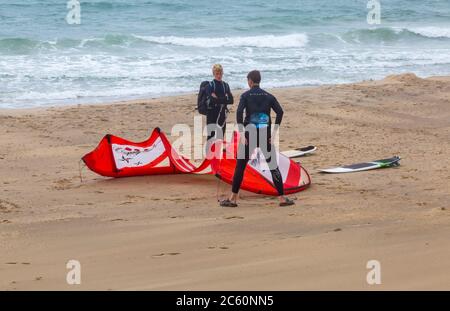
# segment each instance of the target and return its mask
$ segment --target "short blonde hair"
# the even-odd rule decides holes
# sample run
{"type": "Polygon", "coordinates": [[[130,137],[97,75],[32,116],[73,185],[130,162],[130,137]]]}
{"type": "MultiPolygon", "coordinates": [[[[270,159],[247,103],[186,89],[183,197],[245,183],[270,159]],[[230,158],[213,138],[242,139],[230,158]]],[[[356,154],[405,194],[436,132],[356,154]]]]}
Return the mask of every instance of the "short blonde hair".
{"type": "Polygon", "coordinates": [[[212,68],[212,71],[213,73],[218,72],[223,72],[223,68],[221,64],[214,64],[212,68]]]}

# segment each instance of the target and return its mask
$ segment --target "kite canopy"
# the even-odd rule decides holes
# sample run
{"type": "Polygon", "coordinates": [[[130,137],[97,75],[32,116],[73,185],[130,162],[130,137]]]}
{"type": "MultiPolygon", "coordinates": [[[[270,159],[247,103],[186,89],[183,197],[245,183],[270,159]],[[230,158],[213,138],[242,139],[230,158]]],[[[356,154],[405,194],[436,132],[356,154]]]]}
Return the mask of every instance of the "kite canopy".
{"type": "MultiPolygon", "coordinates": [[[[216,141],[211,148],[211,152],[198,168],[185,157],[177,153],[166,136],[160,129],[156,128],[146,141],[135,143],[113,135],[106,135],[100,142],[96,149],[85,155],[82,159],[89,169],[103,176],[112,177],[123,177],[165,174],[213,174],[231,185],[235,169],[238,140],[238,134],[234,133],[231,143],[216,141]]],[[[251,192],[269,195],[278,195],[277,191],[272,180],[271,174],[262,152],[257,148],[247,166],[241,188],[251,192]]],[[[300,164],[279,153],[277,157],[278,164],[283,180],[284,189],[286,194],[296,193],[307,188],[311,182],[309,174],[300,164]]]]}

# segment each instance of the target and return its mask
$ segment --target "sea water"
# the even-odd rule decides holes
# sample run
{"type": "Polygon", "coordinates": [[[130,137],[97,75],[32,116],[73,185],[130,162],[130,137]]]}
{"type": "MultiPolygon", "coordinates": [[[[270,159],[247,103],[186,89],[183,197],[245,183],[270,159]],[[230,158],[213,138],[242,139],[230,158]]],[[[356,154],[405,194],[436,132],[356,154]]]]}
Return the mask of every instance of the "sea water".
{"type": "Polygon", "coordinates": [[[262,71],[264,88],[330,84],[382,78],[389,74],[411,72],[423,77],[450,74],[450,0],[398,0],[380,1],[380,23],[367,23],[371,0],[277,0],[267,1],[245,0],[208,1],[194,0],[80,0],[80,24],[70,24],[66,18],[70,10],[67,0],[0,0],[0,108],[30,107],[153,97],[185,93],[196,92],[201,81],[211,78],[211,65],[220,62],[225,68],[225,78],[233,89],[246,87],[246,73],[256,68],[262,71]]]}

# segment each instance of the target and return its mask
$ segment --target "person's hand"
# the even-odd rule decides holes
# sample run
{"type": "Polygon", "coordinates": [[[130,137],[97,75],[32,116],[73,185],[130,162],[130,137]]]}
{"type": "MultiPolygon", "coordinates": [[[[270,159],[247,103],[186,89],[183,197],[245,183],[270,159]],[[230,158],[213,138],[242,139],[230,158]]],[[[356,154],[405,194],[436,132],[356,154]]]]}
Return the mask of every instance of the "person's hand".
{"type": "Polygon", "coordinates": [[[212,97],[217,99],[218,98],[216,94],[213,92],[211,95],[212,97]]]}

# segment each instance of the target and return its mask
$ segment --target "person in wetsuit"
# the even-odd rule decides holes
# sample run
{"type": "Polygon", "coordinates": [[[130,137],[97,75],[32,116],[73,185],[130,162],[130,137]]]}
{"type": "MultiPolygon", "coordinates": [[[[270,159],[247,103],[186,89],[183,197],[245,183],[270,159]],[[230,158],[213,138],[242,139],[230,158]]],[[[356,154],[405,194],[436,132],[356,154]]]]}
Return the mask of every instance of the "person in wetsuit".
{"type": "Polygon", "coordinates": [[[215,80],[211,81],[207,89],[207,95],[210,100],[209,108],[206,116],[208,135],[207,140],[210,145],[212,138],[220,139],[224,139],[226,128],[226,117],[228,110],[227,106],[233,104],[234,100],[229,85],[222,80],[223,76],[223,67],[219,64],[215,64],[212,69],[215,80]]]}
{"type": "Polygon", "coordinates": [[[250,89],[241,95],[240,102],[237,111],[237,119],[241,140],[239,146],[236,166],[232,184],[232,192],[229,198],[219,203],[224,207],[237,207],[237,197],[243,178],[246,166],[252,154],[257,147],[260,148],[269,166],[274,184],[279,194],[280,206],[294,205],[293,201],[284,196],[283,183],[282,177],[278,167],[276,156],[276,150],[271,140],[271,109],[276,113],[275,125],[276,129],[281,123],[283,115],[283,110],[276,98],[271,94],[260,88],[261,75],[259,71],[255,70],[249,73],[247,78],[250,89]]]}

